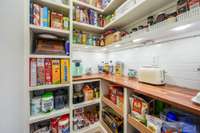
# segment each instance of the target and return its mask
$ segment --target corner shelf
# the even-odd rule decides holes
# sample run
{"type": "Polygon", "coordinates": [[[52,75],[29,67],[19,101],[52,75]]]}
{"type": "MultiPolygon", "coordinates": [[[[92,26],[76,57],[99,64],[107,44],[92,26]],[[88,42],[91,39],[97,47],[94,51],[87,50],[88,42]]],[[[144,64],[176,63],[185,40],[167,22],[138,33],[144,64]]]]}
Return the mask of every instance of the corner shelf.
{"type": "Polygon", "coordinates": [[[113,12],[114,10],[122,4],[123,4],[123,2],[127,1],[125,0],[111,0],[109,4],[103,9],[103,13],[106,14],[113,12]]]}
{"type": "Polygon", "coordinates": [[[77,21],[73,21],[73,25],[77,28],[81,30],[83,30],[97,33],[102,33],[104,29],[103,27],[100,27],[89,24],[78,22],[77,21]]]}
{"type": "Polygon", "coordinates": [[[134,5],[129,9],[121,15],[116,18],[104,27],[105,30],[108,29],[119,27],[125,26],[129,24],[131,21],[136,20],[144,16],[150,12],[154,11],[159,8],[163,6],[172,3],[170,2],[174,2],[174,0],[154,0],[154,2],[151,1],[153,0],[140,0],[139,2],[134,5]]]}
{"type": "Polygon", "coordinates": [[[32,87],[29,87],[29,91],[34,91],[43,90],[50,89],[59,88],[70,87],[70,84],[53,84],[51,85],[44,85],[32,87]]]}
{"type": "Polygon", "coordinates": [[[143,124],[136,119],[134,118],[130,115],[128,115],[128,123],[134,127],[135,128],[142,133],[154,133],[149,129],[143,124]]]}
{"type": "Polygon", "coordinates": [[[30,116],[30,118],[29,123],[32,124],[37,122],[46,120],[60,116],[65,114],[69,114],[70,113],[70,109],[67,107],[64,108],[59,110],[53,110],[52,112],[48,113],[44,114],[46,113],[42,113],[38,115],[32,116],[30,116]]]}
{"type": "Polygon", "coordinates": [[[106,105],[110,107],[117,113],[122,117],[123,117],[123,109],[119,107],[107,98],[104,96],[103,95],[102,100],[106,105]]]}
{"type": "Polygon", "coordinates": [[[35,33],[49,33],[54,34],[60,36],[67,37],[68,34],[69,36],[69,31],[65,30],[56,29],[48,27],[44,27],[38,26],[31,24],[30,25],[31,32],[32,31],[35,33]]]}
{"type": "Polygon", "coordinates": [[[76,104],[73,104],[73,109],[76,109],[88,106],[100,103],[100,99],[92,99],[94,100],[87,101],[80,103],[76,104]]]}

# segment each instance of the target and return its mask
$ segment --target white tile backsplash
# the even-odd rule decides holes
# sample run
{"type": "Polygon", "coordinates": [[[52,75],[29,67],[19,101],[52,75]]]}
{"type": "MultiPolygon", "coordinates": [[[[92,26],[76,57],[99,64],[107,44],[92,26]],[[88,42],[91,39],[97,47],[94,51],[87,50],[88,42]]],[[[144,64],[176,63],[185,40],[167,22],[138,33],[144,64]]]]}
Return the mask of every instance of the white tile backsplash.
{"type": "Polygon", "coordinates": [[[145,47],[136,48],[114,52],[108,54],[100,53],[77,52],[73,52],[73,59],[81,59],[83,62],[84,68],[92,67],[95,72],[97,72],[97,65],[102,61],[107,60],[107,61],[111,60],[114,62],[119,61],[123,61],[125,64],[125,74],[127,74],[128,69],[131,68],[138,70],[141,67],[147,65],[158,65],[165,69],[167,72],[166,80],[167,78],[167,83],[185,87],[192,88],[200,90],[200,72],[196,70],[200,65],[200,37],[196,37],[192,38],[173,41],[145,47]]]}
{"type": "Polygon", "coordinates": [[[108,55],[109,59],[114,61],[119,60],[123,61],[125,64],[125,71],[126,75],[129,68],[133,68],[137,70],[142,66],[148,65],[152,65],[152,64],[161,66],[163,68],[167,71],[167,83],[176,85],[190,88],[199,89],[200,91],[200,72],[196,70],[200,65],[200,37],[197,37],[193,38],[178,40],[160,44],[132,49],[127,50],[118,52],[113,52],[108,55]]]}

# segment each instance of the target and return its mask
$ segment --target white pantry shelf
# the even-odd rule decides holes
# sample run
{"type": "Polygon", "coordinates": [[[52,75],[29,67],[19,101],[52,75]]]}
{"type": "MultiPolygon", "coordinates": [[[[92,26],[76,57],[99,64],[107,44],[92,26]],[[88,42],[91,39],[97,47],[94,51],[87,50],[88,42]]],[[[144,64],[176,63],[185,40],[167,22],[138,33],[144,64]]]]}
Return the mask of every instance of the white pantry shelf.
{"type": "Polygon", "coordinates": [[[103,9],[103,13],[106,14],[114,12],[114,10],[115,10],[122,4],[127,0],[111,0],[109,4],[103,9]]]}
{"type": "Polygon", "coordinates": [[[91,124],[87,127],[85,127],[82,129],[75,131],[72,132],[74,133],[86,133],[90,132],[93,133],[101,131],[101,129],[100,122],[95,122],[97,123],[91,124]]]}
{"type": "Polygon", "coordinates": [[[36,54],[32,54],[28,56],[30,57],[28,58],[55,58],[62,59],[66,59],[70,58],[70,56],[64,55],[47,55],[49,54],[45,55],[47,54],[43,55],[36,54]]]}
{"type": "Polygon", "coordinates": [[[80,103],[77,104],[73,104],[73,109],[83,108],[84,107],[96,104],[100,103],[100,99],[95,99],[93,100],[87,101],[80,103]]]}
{"type": "Polygon", "coordinates": [[[55,2],[51,0],[36,0],[34,1],[44,6],[46,6],[50,8],[55,9],[61,10],[66,12],[67,11],[70,9],[69,5],[61,3],[55,2]]]}
{"type": "Polygon", "coordinates": [[[71,44],[72,51],[84,51],[91,52],[96,51],[97,52],[103,47],[98,46],[94,46],[82,44],[73,44],[72,46],[71,44]]]}
{"type": "Polygon", "coordinates": [[[122,27],[127,25],[131,22],[135,21],[141,18],[147,14],[149,14],[151,12],[155,11],[155,10],[160,8],[166,5],[172,3],[170,2],[174,2],[174,0],[154,0],[152,3],[152,0],[140,0],[139,2],[134,5],[129,9],[121,15],[120,16],[116,16],[116,18],[104,27],[104,31],[105,30],[113,28],[122,27]]]}
{"type": "Polygon", "coordinates": [[[42,113],[38,115],[32,116],[30,116],[29,124],[30,122],[30,124],[35,123],[41,121],[48,120],[52,118],[58,117],[65,114],[69,114],[70,113],[70,109],[67,107],[64,108],[59,110],[53,110],[52,112],[48,113],[42,113]]]}
{"type": "Polygon", "coordinates": [[[77,28],[81,30],[90,31],[88,32],[102,33],[104,29],[103,27],[100,27],[89,24],[79,22],[75,21],[73,21],[73,25],[77,28]]]}
{"type": "Polygon", "coordinates": [[[73,3],[73,4],[77,6],[89,8],[94,10],[100,13],[104,12],[103,11],[103,9],[98,8],[92,5],[88,4],[85,2],[80,1],[78,0],[74,0],[73,3]]]}
{"type": "Polygon", "coordinates": [[[69,31],[65,30],[56,29],[48,27],[44,27],[38,26],[31,24],[30,25],[31,32],[32,31],[35,33],[49,33],[54,34],[60,36],[67,37],[69,35],[69,31]]]}
{"type": "Polygon", "coordinates": [[[32,87],[29,87],[29,91],[36,91],[41,90],[50,89],[59,88],[70,87],[70,84],[54,84],[52,85],[44,85],[32,87]]]}

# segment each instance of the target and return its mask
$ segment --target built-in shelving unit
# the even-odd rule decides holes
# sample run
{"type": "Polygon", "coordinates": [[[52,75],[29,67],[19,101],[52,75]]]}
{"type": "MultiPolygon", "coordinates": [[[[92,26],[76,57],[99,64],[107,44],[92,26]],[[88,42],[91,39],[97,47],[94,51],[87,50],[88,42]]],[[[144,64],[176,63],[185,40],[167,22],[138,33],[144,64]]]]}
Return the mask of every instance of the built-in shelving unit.
{"type": "MultiPolygon", "coordinates": [[[[29,0],[27,1],[26,2],[26,20],[25,24],[26,30],[25,36],[27,37],[25,39],[26,43],[25,47],[26,59],[25,65],[26,75],[26,95],[27,100],[26,98],[27,103],[26,107],[27,117],[26,117],[28,122],[26,127],[25,128],[26,132],[29,133],[32,126],[32,125],[45,121],[49,121],[53,118],[59,117],[67,113],[70,117],[72,111],[70,107],[72,101],[71,100],[71,94],[72,80],[71,73],[69,79],[69,81],[64,84],[63,83],[46,85],[33,86],[29,86],[30,68],[30,59],[34,58],[35,59],[47,59],[45,58],[52,59],[68,59],[71,64],[71,49],[70,51],[70,55],[60,54],[36,54],[32,51],[34,35],[40,33],[47,33],[61,37],[67,39],[69,39],[70,43],[72,42],[71,37],[71,33],[72,31],[71,26],[73,25],[69,25],[69,30],[50,28],[52,27],[47,27],[37,26],[33,24],[30,24],[30,12],[31,8],[30,3],[33,2],[38,5],[39,8],[44,6],[48,8],[47,12],[49,13],[48,9],[49,10],[59,13],[63,14],[63,16],[68,17],[69,17],[69,21],[72,22],[72,12],[72,8],[69,0],[69,3],[62,3],[57,1],[45,0],[29,0]],[[61,89],[67,92],[66,96],[65,94],[64,94],[67,98],[65,105],[65,107],[61,109],[53,109],[53,111],[46,113],[41,112],[35,115],[31,114],[31,109],[32,111],[31,105],[32,101],[31,100],[36,92],[43,94],[43,92],[51,92],[56,91],[61,89]]],[[[70,72],[70,70],[67,71],[70,72]]]]}
{"type": "MultiPolygon", "coordinates": [[[[120,16],[116,16],[111,22],[104,27],[100,27],[84,23],[73,21],[73,11],[74,6],[78,6],[92,9],[102,14],[110,14],[126,0],[111,0],[109,4],[103,10],[96,7],[77,0],[69,0],[69,4],[63,4],[47,0],[34,0],[35,2],[65,14],[70,17],[70,30],[65,30],[55,29],[47,27],[42,27],[29,24],[29,14],[26,17],[26,45],[25,50],[26,48],[26,77],[27,101],[29,101],[26,106],[27,110],[29,113],[27,117],[29,122],[28,127],[32,124],[60,116],[64,114],[70,114],[70,132],[84,133],[92,131],[96,131],[99,127],[103,126],[108,133],[112,132],[108,126],[100,119],[100,121],[83,129],[77,131],[73,131],[73,125],[72,121],[73,117],[73,110],[97,104],[100,104],[100,111],[101,111],[103,103],[113,109],[118,114],[124,118],[124,131],[126,133],[128,123],[141,132],[148,133],[152,132],[144,125],[130,115],[128,115],[127,106],[127,92],[125,92],[125,108],[121,108],[116,105],[106,97],[101,94],[100,98],[76,104],[72,103],[73,89],[72,85],[97,81],[101,82],[103,80],[121,85],[128,88],[123,89],[126,91],[130,88],[136,92],[146,95],[153,98],[161,100],[172,105],[177,105],[181,109],[194,113],[199,114],[200,108],[186,100],[194,95],[187,92],[182,93],[173,91],[175,89],[167,90],[163,91],[163,88],[150,87],[147,85],[140,84],[136,81],[130,81],[125,78],[119,79],[104,76],[103,78],[100,76],[86,80],[84,78],[80,78],[80,80],[73,81],[72,76],[70,76],[70,81],[66,84],[62,84],[44,85],[32,87],[29,86],[29,58],[45,58],[70,59],[71,64],[71,56],[63,55],[41,54],[31,54],[31,49],[32,33],[49,33],[70,39],[70,47],[71,51],[104,52],[127,49],[135,47],[145,46],[153,43],[157,43],[164,41],[200,35],[200,15],[194,16],[184,20],[171,23],[163,22],[152,26],[146,31],[137,32],[127,36],[120,41],[104,47],[100,47],[78,44],[73,44],[73,27],[81,30],[100,34],[107,30],[114,28],[122,28],[134,21],[138,20],[150,13],[164,6],[174,2],[174,0],[155,0],[153,3],[152,0],[140,0],[134,5],[120,16]],[[68,106],[60,110],[55,110],[49,113],[40,113],[39,115],[31,116],[30,111],[30,96],[33,91],[59,89],[67,87],[69,95],[69,101],[68,106]],[[180,29],[181,26],[187,26],[183,33],[180,29]],[[178,95],[178,99],[169,95],[174,93],[178,95]],[[185,100],[185,104],[181,102],[185,100]]],[[[29,13],[28,7],[31,7],[27,3],[27,12],[29,13]]]]}

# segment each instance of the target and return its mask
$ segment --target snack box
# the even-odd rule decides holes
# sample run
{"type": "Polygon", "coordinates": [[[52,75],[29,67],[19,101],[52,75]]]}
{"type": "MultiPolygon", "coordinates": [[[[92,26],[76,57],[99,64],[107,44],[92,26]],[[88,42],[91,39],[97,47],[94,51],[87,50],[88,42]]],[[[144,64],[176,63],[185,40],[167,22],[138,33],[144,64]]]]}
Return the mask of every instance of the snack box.
{"type": "Polygon", "coordinates": [[[45,74],[44,63],[44,59],[42,58],[38,58],[37,61],[37,85],[44,85],[45,83],[45,74]]]}
{"type": "Polygon", "coordinates": [[[41,7],[37,4],[33,4],[33,8],[32,11],[33,9],[32,14],[33,12],[32,17],[33,20],[32,21],[34,25],[39,26],[40,26],[40,13],[41,7]]]}
{"type": "Polygon", "coordinates": [[[59,13],[53,12],[51,14],[51,27],[54,28],[59,29],[63,29],[63,15],[59,13]]]}
{"type": "Polygon", "coordinates": [[[37,59],[35,58],[31,58],[30,61],[30,70],[29,68],[30,72],[29,82],[29,86],[34,87],[32,86],[37,86],[37,59]]]}
{"type": "Polygon", "coordinates": [[[48,27],[48,7],[44,6],[46,7],[42,7],[40,11],[40,26],[44,27],[48,27]]]}
{"type": "Polygon", "coordinates": [[[64,84],[68,82],[69,82],[70,78],[69,79],[70,75],[70,64],[69,59],[61,59],[61,83],[64,84]]]}
{"type": "Polygon", "coordinates": [[[61,79],[60,78],[60,60],[58,59],[52,59],[52,83],[55,84],[60,84],[61,79]]]}
{"type": "Polygon", "coordinates": [[[45,62],[45,83],[48,85],[52,84],[52,64],[51,59],[47,59],[46,57],[45,62]]]}

